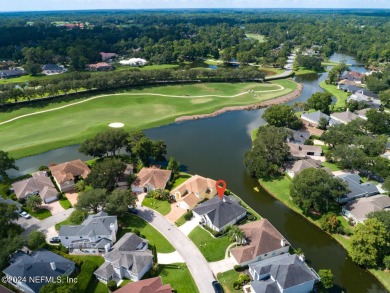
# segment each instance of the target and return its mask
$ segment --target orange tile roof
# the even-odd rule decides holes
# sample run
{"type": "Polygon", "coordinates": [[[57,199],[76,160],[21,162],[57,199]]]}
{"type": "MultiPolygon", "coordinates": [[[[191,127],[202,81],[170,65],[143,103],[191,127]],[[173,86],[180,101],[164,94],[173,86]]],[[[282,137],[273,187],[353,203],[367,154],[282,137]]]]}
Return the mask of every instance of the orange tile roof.
{"type": "Polygon", "coordinates": [[[212,179],[203,177],[198,175],[195,175],[185,181],[181,184],[171,191],[171,194],[175,195],[175,193],[180,192],[181,196],[183,196],[187,193],[202,193],[207,192],[208,189],[210,193],[215,193],[214,196],[217,192],[216,191],[216,181],[212,179]]]}
{"type": "Polygon", "coordinates": [[[143,167],[140,171],[137,176],[136,180],[134,181],[132,185],[139,187],[145,186],[147,183],[155,187],[153,188],[164,189],[171,176],[172,171],[170,170],[163,170],[155,168],[147,168],[143,167]]]}
{"type": "Polygon", "coordinates": [[[88,176],[91,171],[87,165],[82,161],[79,159],[67,162],[57,165],[48,167],[52,173],[53,177],[55,177],[58,183],[60,184],[67,181],[73,180],[76,176],[80,176],[84,178],[88,176]]]}
{"type": "Polygon", "coordinates": [[[163,285],[162,282],[161,277],[154,277],[156,278],[152,278],[139,281],[135,282],[129,283],[123,287],[115,291],[117,293],[172,293],[173,290],[169,284],[163,285]]]}

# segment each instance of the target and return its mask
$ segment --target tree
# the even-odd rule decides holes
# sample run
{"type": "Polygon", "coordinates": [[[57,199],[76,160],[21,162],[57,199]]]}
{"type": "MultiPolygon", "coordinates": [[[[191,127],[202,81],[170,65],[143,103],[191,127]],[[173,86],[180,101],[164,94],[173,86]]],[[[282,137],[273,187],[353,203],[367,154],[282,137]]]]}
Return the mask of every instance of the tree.
{"type": "Polygon", "coordinates": [[[32,250],[36,250],[42,247],[46,242],[46,238],[44,233],[40,231],[35,230],[30,233],[29,234],[27,238],[27,244],[28,248],[32,250]]]}
{"type": "Polygon", "coordinates": [[[108,196],[107,203],[105,209],[105,211],[111,214],[121,216],[126,214],[128,210],[129,205],[130,206],[134,207],[136,203],[136,196],[129,190],[124,190],[116,189],[108,196]]]}
{"type": "Polygon", "coordinates": [[[85,182],[90,185],[94,188],[103,188],[109,190],[107,191],[112,191],[115,187],[116,184],[122,175],[126,167],[125,163],[123,163],[120,159],[112,158],[104,158],[104,159],[95,163],[92,167],[91,172],[88,176],[85,182]]]}
{"type": "Polygon", "coordinates": [[[367,129],[375,134],[384,134],[389,135],[390,133],[390,114],[386,112],[382,112],[371,109],[371,110],[367,111],[366,115],[367,119],[367,129]]]}
{"type": "Polygon", "coordinates": [[[387,211],[383,210],[382,211],[370,212],[367,216],[367,218],[372,219],[374,218],[381,222],[386,228],[389,234],[390,232],[390,212],[388,209],[387,211]]]}
{"type": "Polygon", "coordinates": [[[390,176],[386,178],[382,185],[382,188],[385,189],[389,194],[390,190],[390,176]]]}
{"type": "Polygon", "coordinates": [[[330,269],[320,269],[318,272],[319,277],[320,275],[322,286],[326,289],[331,289],[333,286],[333,282],[334,276],[330,269]]]}
{"type": "Polygon", "coordinates": [[[326,129],[328,125],[328,119],[325,117],[321,117],[319,120],[317,128],[324,130],[326,130],[326,129]]]}
{"type": "Polygon", "coordinates": [[[152,198],[160,200],[169,200],[170,196],[170,194],[168,190],[156,189],[149,191],[146,196],[152,198]]]}
{"type": "Polygon", "coordinates": [[[350,169],[357,170],[366,168],[367,158],[363,150],[359,147],[342,144],[344,145],[337,145],[331,153],[334,160],[340,168],[345,169],[350,169]]]}
{"type": "Polygon", "coordinates": [[[281,104],[277,104],[279,105],[274,105],[267,108],[264,113],[262,117],[268,124],[278,127],[285,127],[293,129],[298,129],[302,127],[302,123],[300,119],[295,115],[295,111],[293,107],[287,105],[281,104]]]}
{"type": "Polygon", "coordinates": [[[15,225],[17,226],[12,226],[14,225],[13,221],[18,219],[18,215],[16,211],[16,206],[14,205],[9,205],[4,203],[0,203],[0,239],[5,238],[11,235],[12,234],[17,234],[17,229],[11,229],[13,228],[17,228],[21,226],[15,225]]]}
{"type": "Polygon", "coordinates": [[[383,260],[383,263],[386,269],[389,270],[390,270],[390,255],[386,256],[385,256],[383,260]]]}
{"type": "Polygon", "coordinates": [[[15,164],[15,159],[11,158],[8,153],[0,150],[0,176],[2,176],[4,178],[8,178],[8,176],[6,172],[7,170],[12,169],[19,170],[19,169],[15,164]]]}
{"type": "Polygon", "coordinates": [[[330,233],[335,233],[340,225],[340,222],[335,213],[331,212],[322,216],[322,217],[320,220],[320,224],[322,229],[330,233]]]}
{"type": "Polygon", "coordinates": [[[330,110],[328,109],[332,102],[332,97],[329,93],[325,92],[316,92],[318,93],[314,93],[308,100],[308,103],[309,107],[313,109],[318,110],[326,114],[329,114],[330,110]]]}
{"type": "Polygon", "coordinates": [[[27,207],[33,210],[33,211],[37,211],[41,205],[42,204],[42,200],[40,196],[38,195],[32,195],[27,198],[26,203],[27,207]]]}
{"type": "Polygon", "coordinates": [[[247,170],[251,176],[262,178],[267,178],[278,174],[283,162],[289,157],[289,148],[286,141],[287,132],[285,129],[272,126],[263,126],[258,129],[257,136],[254,141],[252,149],[245,154],[245,162],[247,170]]]}
{"type": "Polygon", "coordinates": [[[374,218],[368,219],[363,223],[365,224],[360,223],[355,227],[355,232],[350,239],[351,243],[351,247],[350,254],[353,261],[360,265],[370,267],[374,267],[378,265],[389,252],[390,246],[390,234],[386,229],[385,225],[378,220],[374,218]]]}
{"type": "Polygon", "coordinates": [[[35,76],[39,74],[42,70],[41,66],[39,64],[35,63],[27,63],[24,67],[28,74],[32,75],[30,76],[35,76]]]}
{"type": "Polygon", "coordinates": [[[290,189],[290,194],[293,200],[306,214],[312,209],[319,212],[324,212],[329,210],[329,206],[333,201],[346,195],[348,192],[347,184],[340,179],[332,176],[322,169],[310,168],[304,170],[294,177],[290,189]]]}
{"type": "Polygon", "coordinates": [[[386,90],[386,91],[380,93],[379,96],[382,105],[388,108],[390,108],[390,90],[386,90]]]}
{"type": "Polygon", "coordinates": [[[180,171],[180,163],[173,157],[171,157],[168,163],[167,169],[172,171],[172,180],[176,179],[180,171]]]}
{"type": "Polygon", "coordinates": [[[150,159],[152,158],[158,161],[162,161],[165,160],[165,156],[167,152],[167,150],[165,142],[161,140],[154,141],[147,138],[143,132],[136,132],[129,135],[127,150],[131,153],[133,157],[140,159],[143,164],[147,166],[150,164],[150,159]]]}
{"type": "Polygon", "coordinates": [[[105,206],[107,199],[107,190],[98,188],[86,191],[78,196],[78,200],[76,206],[74,206],[78,209],[81,209],[89,211],[94,211],[92,212],[96,213],[98,212],[101,207],[102,210],[105,206]]]}
{"type": "Polygon", "coordinates": [[[228,234],[229,239],[231,242],[235,242],[239,244],[242,244],[245,238],[245,234],[243,232],[239,227],[240,226],[231,226],[229,230],[227,236],[228,234]]]}
{"type": "Polygon", "coordinates": [[[114,292],[117,288],[117,284],[114,280],[110,280],[112,281],[107,282],[107,288],[108,288],[110,292],[114,292]]]}
{"type": "Polygon", "coordinates": [[[70,214],[69,218],[70,223],[76,225],[80,225],[84,220],[87,215],[87,212],[83,210],[77,209],[70,214]]]}
{"type": "Polygon", "coordinates": [[[62,281],[61,282],[57,282],[49,283],[45,285],[40,289],[39,293],[78,293],[80,292],[77,286],[78,285],[74,283],[70,283],[67,281],[67,277],[62,277],[62,281]]]}

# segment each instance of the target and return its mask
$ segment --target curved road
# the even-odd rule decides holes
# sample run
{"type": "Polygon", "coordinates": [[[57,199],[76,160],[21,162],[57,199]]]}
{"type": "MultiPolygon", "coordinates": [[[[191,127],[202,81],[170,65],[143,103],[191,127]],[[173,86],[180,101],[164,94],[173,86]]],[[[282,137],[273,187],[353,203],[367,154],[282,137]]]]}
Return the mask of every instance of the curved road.
{"type": "Polygon", "coordinates": [[[164,236],[165,236],[182,257],[187,265],[198,288],[200,293],[215,293],[212,284],[215,279],[207,261],[190,239],[185,236],[175,225],[171,223],[163,216],[153,210],[139,206],[137,208],[139,211],[137,215],[147,221],[154,227],[164,236]]]}

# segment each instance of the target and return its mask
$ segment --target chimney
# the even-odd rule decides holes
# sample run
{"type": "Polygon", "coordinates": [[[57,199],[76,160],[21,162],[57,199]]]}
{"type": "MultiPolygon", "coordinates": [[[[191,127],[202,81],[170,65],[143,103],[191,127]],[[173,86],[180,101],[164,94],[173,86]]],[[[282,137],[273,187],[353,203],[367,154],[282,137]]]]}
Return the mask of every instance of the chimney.
{"type": "Polygon", "coordinates": [[[113,223],[111,223],[110,226],[111,233],[112,243],[116,242],[116,235],[115,224],[113,223]]]}
{"type": "Polygon", "coordinates": [[[56,270],[56,266],[55,262],[50,262],[51,269],[54,271],[56,270]]]}
{"type": "Polygon", "coordinates": [[[104,247],[106,253],[108,253],[110,250],[111,246],[108,242],[104,247]]]}
{"type": "Polygon", "coordinates": [[[301,262],[305,262],[305,258],[304,254],[300,254],[298,257],[301,262]]]}
{"type": "Polygon", "coordinates": [[[287,242],[286,241],[284,238],[280,240],[282,241],[279,243],[281,243],[281,247],[285,247],[287,242]]]}

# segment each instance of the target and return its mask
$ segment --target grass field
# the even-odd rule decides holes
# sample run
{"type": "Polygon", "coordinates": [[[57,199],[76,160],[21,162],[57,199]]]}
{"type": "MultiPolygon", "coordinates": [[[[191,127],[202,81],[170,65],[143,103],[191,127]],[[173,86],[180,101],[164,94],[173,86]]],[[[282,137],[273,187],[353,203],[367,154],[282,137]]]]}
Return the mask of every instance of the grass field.
{"type": "Polygon", "coordinates": [[[47,218],[52,216],[51,212],[47,209],[43,208],[39,208],[37,211],[33,211],[33,210],[27,207],[23,207],[22,210],[30,214],[31,216],[36,218],[40,220],[43,220],[47,218]]]}
{"type": "Polygon", "coordinates": [[[0,126],[0,136],[2,140],[2,150],[9,152],[14,158],[20,158],[57,148],[78,143],[98,132],[107,129],[109,122],[124,122],[126,130],[139,130],[158,126],[172,122],[177,116],[209,113],[226,106],[247,105],[275,98],[292,92],[297,87],[294,82],[287,80],[280,80],[268,84],[249,83],[217,83],[185,85],[176,85],[153,87],[142,89],[135,89],[121,94],[107,95],[91,100],[82,99],[49,104],[40,108],[36,105],[0,114],[0,123],[12,118],[22,115],[60,107],[79,102],[83,103],[56,110],[22,118],[0,126]],[[255,94],[247,92],[251,90],[258,91],[266,91],[255,94]],[[169,96],[154,96],[149,94],[161,94],[169,96]],[[240,93],[244,93],[237,97],[230,97],[240,93]],[[209,96],[207,95],[219,95],[222,97],[209,96]]]}
{"type": "Polygon", "coordinates": [[[148,207],[158,212],[163,215],[167,215],[171,210],[171,206],[169,202],[166,200],[158,200],[151,198],[145,198],[142,203],[143,206],[148,207]]]}
{"type": "Polygon", "coordinates": [[[241,290],[235,290],[233,286],[233,283],[238,280],[239,274],[239,273],[234,270],[231,270],[218,274],[217,278],[223,288],[225,293],[238,293],[243,291],[241,290]]]}
{"type": "Polygon", "coordinates": [[[322,81],[319,86],[327,92],[336,97],[337,100],[335,105],[335,109],[345,108],[346,106],[346,101],[349,94],[341,90],[338,90],[336,86],[327,84],[326,83],[325,81],[322,81]]]}
{"type": "Polygon", "coordinates": [[[263,35],[256,34],[250,33],[246,33],[246,35],[249,39],[250,38],[257,40],[261,43],[266,42],[266,37],[263,35]]]}

